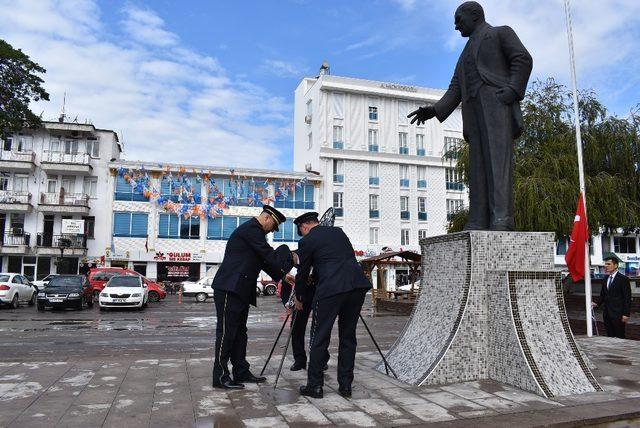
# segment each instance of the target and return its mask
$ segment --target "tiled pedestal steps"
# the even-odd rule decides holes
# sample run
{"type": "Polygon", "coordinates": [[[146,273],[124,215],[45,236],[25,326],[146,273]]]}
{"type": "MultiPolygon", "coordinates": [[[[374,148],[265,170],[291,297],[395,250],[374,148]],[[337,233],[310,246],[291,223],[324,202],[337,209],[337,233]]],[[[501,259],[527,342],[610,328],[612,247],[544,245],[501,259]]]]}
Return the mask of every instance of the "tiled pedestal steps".
{"type": "MultiPolygon", "coordinates": [[[[579,351],[569,328],[561,290],[559,273],[553,272],[553,233],[535,233],[474,231],[422,239],[422,279],[421,292],[409,321],[386,357],[400,379],[414,385],[438,384],[483,379],[492,379],[549,397],[574,394],[601,390],[579,351]]],[[[384,365],[378,365],[378,370],[384,371],[384,365]]]]}

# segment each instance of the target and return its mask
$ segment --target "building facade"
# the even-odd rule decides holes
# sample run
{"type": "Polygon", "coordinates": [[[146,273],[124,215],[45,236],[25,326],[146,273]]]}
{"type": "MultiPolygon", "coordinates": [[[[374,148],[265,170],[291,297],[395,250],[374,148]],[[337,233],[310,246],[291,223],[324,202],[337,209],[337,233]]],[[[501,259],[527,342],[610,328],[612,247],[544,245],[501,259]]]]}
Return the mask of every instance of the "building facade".
{"type": "Polygon", "coordinates": [[[40,128],[27,130],[0,141],[2,145],[0,153],[0,230],[2,234],[0,249],[0,266],[3,272],[19,272],[33,280],[43,278],[50,273],[76,273],[97,262],[110,239],[111,233],[104,210],[109,207],[107,196],[108,176],[108,162],[119,159],[122,151],[117,134],[110,130],[97,129],[93,125],[61,122],[44,122],[40,128]]]}
{"type": "Polygon", "coordinates": [[[294,131],[294,169],[298,171],[315,171],[324,177],[319,197],[329,206],[334,206],[338,213],[336,224],[344,229],[358,251],[368,254],[378,254],[383,247],[420,251],[418,238],[446,233],[447,219],[468,202],[467,192],[456,173],[454,160],[445,160],[442,156],[462,139],[461,112],[459,108],[442,124],[436,118],[420,126],[410,124],[407,115],[420,106],[437,101],[445,92],[439,90],[321,74],[317,77],[302,79],[295,92],[294,131]]]}
{"type": "Polygon", "coordinates": [[[103,249],[106,265],[133,269],[151,278],[163,281],[181,281],[214,274],[222,260],[227,240],[237,226],[260,213],[264,202],[273,205],[288,218],[275,233],[267,235],[268,242],[275,247],[284,243],[294,250],[299,239],[292,220],[306,211],[317,210],[321,178],[300,173],[255,169],[229,169],[206,166],[166,164],[159,165],[152,162],[114,162],[109,165],[109,208],[108,229],[113,232],[112,242],[103,249]]]}

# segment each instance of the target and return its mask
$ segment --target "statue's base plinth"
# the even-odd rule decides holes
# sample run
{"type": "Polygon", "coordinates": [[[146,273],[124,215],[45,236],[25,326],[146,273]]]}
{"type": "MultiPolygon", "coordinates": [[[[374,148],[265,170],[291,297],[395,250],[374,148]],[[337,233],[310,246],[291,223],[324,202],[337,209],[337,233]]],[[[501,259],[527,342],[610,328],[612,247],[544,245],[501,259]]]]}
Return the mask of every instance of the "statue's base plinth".
{"type": "MultiPolygon", "coordinates": [[[[568,395],[602,390],[590,371],[587,362],[580,352],[570,330],[563,299],[559,272],[554,272],[554,242],[552,233],[501,232],[474,231],[422,239],[422,274],[421,291],[410,319],[400,336],[387,355],[387,359],[401,380],[414,385],[440,384],[485,379],[491,379],[548,397],[568,395]]],[[[378,370],[384,371],[384,365],[379,365],[378,370]]]]}

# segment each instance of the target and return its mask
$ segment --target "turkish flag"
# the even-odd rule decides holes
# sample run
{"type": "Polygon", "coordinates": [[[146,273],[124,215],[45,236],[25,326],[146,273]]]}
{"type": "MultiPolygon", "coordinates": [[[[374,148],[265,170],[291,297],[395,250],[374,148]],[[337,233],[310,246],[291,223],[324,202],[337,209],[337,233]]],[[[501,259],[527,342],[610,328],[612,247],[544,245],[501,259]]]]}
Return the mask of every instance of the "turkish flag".
{"type": "Polygon", "coordinates": [[[586,216],[583,195],[580,193],[568,250],[565,256],[565,260],[573,281],[576,282],[584,278],[585,274],[585,244],[589,238],[588,224],[586,216]]]}

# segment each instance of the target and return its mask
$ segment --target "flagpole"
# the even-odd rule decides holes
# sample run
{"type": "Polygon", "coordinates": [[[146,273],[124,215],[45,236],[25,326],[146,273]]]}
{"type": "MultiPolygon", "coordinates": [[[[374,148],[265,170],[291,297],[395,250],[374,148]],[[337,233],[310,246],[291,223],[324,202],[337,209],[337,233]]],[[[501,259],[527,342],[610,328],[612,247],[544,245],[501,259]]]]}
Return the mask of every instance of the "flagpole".
{"type": "MultiPolygon", "coordinates": [[[[577,150],[580,192],[582,193],[585,216],[587,219],[586,192],[583,165],[583,156],[578,102],[577,93],[577,80],[576,75],[574,47],[572,29],[572,24],[569,0],[564,0],[570,60],[570,64],[574,110],[574,118],[577,150]]],[[[587,330],[587,336],[592,338],[592,293],[590,269],[590,262],[589,243],[585,241],[585,258],[584,262],[585,268],[585,275],[584,279],[585,287],[585,302],[587,330]]]]}

